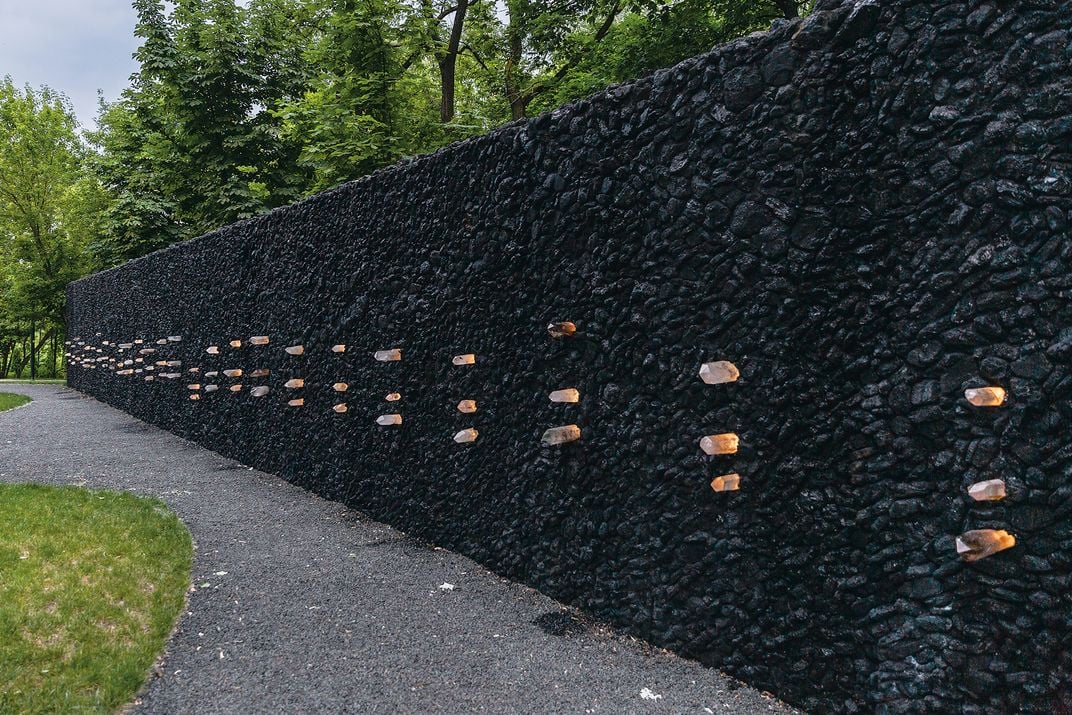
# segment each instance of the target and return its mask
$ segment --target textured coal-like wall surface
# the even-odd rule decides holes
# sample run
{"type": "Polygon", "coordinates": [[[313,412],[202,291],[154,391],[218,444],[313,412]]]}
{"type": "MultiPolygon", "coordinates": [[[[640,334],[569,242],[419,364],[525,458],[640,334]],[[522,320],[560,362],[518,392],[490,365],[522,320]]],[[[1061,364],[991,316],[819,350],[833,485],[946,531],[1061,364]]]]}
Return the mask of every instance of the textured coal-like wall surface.
{"type": "Polygon", "coordinates": [[[1072,302],[1072,176],[1072,3],[899,0],[860,4],[823,1],[814,16],[739,41],[635,82],[70,285],[69,333],[115,357],[114,343],[141,338],[163,358],[183,360],[181,381],[71,365],[70,385],[193,441],[349,504],[677,650],[817,711],[1065,712],[1072,702],[1072,302]],[[1007,529],[1019,539],[1016,547],[969,565],[956,557],[954,536],[977,527],[1007,529]],[[743,373],[736,384],[706,386],[696,375],[701,362],[732,359],[743,373]],[[1010,397],[1000,409],[974,409],[963,399],[965,387],[1004,385],[1010,397]],[[709,458],[697,446],[701,436],[726,430],[740,433],[738,454],[709,458]],[[1007,481],[1005,501],[973,503],[966,486],[991,477],[1007,481]],[[545,428],[580,424],[582,440],[556,448],[540,445],[545,428]],[[742,475],[740,492],[714,493],[710,478],[734,470],[742,475]],[[579,404],[551,404],[546,394],[563,386],[581,389],[579,404]],[[576,322],[577,336],[552,340],[545,327],[556,319],[576,322]],[[212,380],[186,370],[246,369],[244,378],[212,380]],[[191,402],[187,382],[224,386],[191,402]],[[456,444],[451,437],[466,426],[480,430],[475,444],[456,444]],[[398,347],[402,362],[375,362],[372,351],[398,347]],[[377,427],[375,416],[398,411],[402,426],[377,427]],[[270,335],[268,346],[226,347],[255,335],[270,335]],[[473,366],[452,367],[452,355],[477,353],[473,366]],[[455,410],[465,397],[479,401],[474,415],[455,410]],[[293,376],[307,380],[302,390],[282,386],[293,376]],[[249,389],[263,383],[272,393],[255,399],[249,389]],[[254,368],[270,368],[270,378],[249,379],[254,368]],[[182,343],[152,344],[172,334],[182,343]]]}

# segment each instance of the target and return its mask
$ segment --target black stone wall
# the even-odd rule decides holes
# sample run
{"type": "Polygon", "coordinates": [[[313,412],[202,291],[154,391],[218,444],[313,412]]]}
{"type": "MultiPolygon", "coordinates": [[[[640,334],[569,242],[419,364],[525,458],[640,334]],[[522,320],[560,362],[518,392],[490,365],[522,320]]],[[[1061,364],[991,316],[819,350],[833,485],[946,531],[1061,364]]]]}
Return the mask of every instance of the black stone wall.
{"type": "Polygon", "coordinates": [[[70,385],[186,438],[353,506],[662,644],[818,712],[1068,712],[1072,705],[1072,301],[1072,72],[1072,2],[899,0],[858,4],[820,0],[818,12],[557,111],[378,173],[300,203],[79,281],[68,288],[69,334],[102,351],[96,370],[72,363],[70,385]],[[182,366],[181,380],[116,375],[106,358],[127,359],[113,344],[139,338],[182,366]],[[978,528],[1008,529],[1017,546],[974,564],[957,559],[954,536],[978,528]],[[743,372],[737,383],[709,387],[696,376],[702,362],[731,359],[743,372]],[[726,430],[741,435],[739,454],[708,458],[697,446],[701,436],[726,430]],[[1004,407],[978,410],[964,401],[964,388],[990,384],[1009,390],[1004,407]],[[991,477],[1007,481],[1005,501],[973,503],[965,487],[991,477]],[[582,426],[581,441],[553,448],[540,445],[545,428],[573,423],[582,426]],[[186,370],[271,369],[267,379],[208,379],[186,370]],[[742,475],[740,492],[713,493],[710,478],[733,471],[742,475]],[[577,336],[552,340],[545,327],[556,319],[576,322],[577,336]],[[550,404],[547,392],[579,387],[580,404],[550,404]],[[269,334],[270,346],[227,348],[228,341],[269,334]],[[373,350],[401,347],[402,362],[376,363],[373,350]],[[456,445],[452,435],[469,426],[481,432],[475,444],[456,445]],[[223,386],[192,402],[188,382],[223,386]],[[377,414],[403,413],[400,427],[377,427],[377,414]],[[452,367],[453,354],[477,353],[474,366],[452,367]],[[479,401],[475,415],[455,410],[464,397],[479,401]],[[307,380],[303,390],[282,387],[292,376],[307,380]],[[253,385],[271,386],[267,397],[251,397],[253,385]]]}

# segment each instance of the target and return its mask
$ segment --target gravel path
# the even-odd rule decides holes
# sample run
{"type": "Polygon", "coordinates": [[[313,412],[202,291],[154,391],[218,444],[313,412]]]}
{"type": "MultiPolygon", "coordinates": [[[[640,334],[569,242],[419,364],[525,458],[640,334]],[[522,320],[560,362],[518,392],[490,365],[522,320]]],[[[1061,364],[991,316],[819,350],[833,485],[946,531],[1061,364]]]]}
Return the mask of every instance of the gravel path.
{"type": "Polygon", "coordinates": [[[0,482],[30,481],[127,490],[164,499],[186,523],[195,539],[194,589],[163,661],[137,702],[136,712],[159,713],[319,712],[342,713],[791,713],[787,706],[715,671],[574,618],[563,606],[531,589],[496,576],[465,557],[422,543],[356,512],[203,449],[62,386],[4,385],[2,390],[31,396],[34,404],[0,415],[0,482]]]}

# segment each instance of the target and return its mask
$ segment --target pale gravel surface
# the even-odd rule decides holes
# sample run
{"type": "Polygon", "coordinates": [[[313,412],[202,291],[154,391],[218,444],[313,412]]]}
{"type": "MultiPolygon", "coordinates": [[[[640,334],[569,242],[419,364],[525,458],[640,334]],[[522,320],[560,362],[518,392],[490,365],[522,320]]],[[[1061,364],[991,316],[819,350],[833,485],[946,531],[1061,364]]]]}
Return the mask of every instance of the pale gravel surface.
{"type": "Polygon", "coordinates": [[[136,704],[134,712],[159,713],[792,713],[786,705],[716,672],[601,627],[571,620],[561,605],[531,589],[496,576],[465,557],[420,542],[337,503],[326,501],[274,477],[242,466],[59,385],[3,385],[3,390],[29,395],[32,405],[0,415],[0,481],[54,483],[127,490],[164,499],[188,525],[196,544],[192,594],[162,662],[136,704]],[[570,626],[564,629],[544,628],[536,623],[541,618],[570,626]],[[658,699],[641,698],[645,688],[658,699]]]}

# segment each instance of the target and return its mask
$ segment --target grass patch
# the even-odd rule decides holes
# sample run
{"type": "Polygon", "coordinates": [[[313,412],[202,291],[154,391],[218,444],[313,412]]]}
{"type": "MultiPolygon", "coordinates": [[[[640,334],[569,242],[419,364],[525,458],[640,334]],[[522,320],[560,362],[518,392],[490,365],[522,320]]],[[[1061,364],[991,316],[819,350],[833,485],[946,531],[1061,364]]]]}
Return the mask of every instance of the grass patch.
{"type": "Polygon", "coordinates": [[[25,379],[10,378],[8,379],[0,379],[0,385],[9,384],[66,384],[66,379],[62,378],[48,379],[44,378],[35,380],[25,379]]]}
{"type": "Polygon", "coordinates": [[[193,548],[187,529],[161,501],[123,493],[31,485],[0,485],[0,713],[112,712],[133,698],[163,647],[181,609],[189,583],[193,548]]]}
{"type": "Polygon", "coordinates": [[[14,408],[25,404],[31,402],[31,399],[22,395],[17,394],[0,392],[0,412],[14,408]]]}

